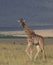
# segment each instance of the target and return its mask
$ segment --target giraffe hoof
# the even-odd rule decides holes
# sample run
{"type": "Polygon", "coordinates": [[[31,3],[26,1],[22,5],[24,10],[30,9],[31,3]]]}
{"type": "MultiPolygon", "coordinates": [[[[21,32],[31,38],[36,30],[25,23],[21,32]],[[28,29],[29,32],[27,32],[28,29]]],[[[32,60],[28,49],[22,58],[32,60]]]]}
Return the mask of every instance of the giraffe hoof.
{"type": "Polygon", "coordinates": [[[34,59],[34,62],[36,62],[36,59],[34,59]]]}
{"type": "Polygon", "coordinates": [[[46,62],[46,59],[43,59],[43,62],[46,62]]]}

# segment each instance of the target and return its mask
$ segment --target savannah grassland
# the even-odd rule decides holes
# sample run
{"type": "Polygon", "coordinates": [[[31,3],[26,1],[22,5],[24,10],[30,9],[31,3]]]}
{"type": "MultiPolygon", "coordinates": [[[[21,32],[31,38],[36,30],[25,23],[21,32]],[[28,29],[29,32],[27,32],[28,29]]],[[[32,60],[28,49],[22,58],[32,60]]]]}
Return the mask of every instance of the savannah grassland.
{"type": "MultiPolygon", "coordinates": [[[[16,39],[10,38],[11,39],[7,38],[5,39],[4,38],[0,39],[0,65],[53,65],[53,38],[49,39],[51,38],[45,39],[45,51],[47,59],[46,62],[43,62],[41,58],[42,58],[41,53],[39,55],[36,61],[36,62],[30,60],[26,54],[25,51],[27,44],[27,42],[25,38],[24,39],[22,38],[14,38],[16,39]]],[[[34,45],[33,52],[33,57],[35,55],[36,51],[36,49],[34,45]]]]}

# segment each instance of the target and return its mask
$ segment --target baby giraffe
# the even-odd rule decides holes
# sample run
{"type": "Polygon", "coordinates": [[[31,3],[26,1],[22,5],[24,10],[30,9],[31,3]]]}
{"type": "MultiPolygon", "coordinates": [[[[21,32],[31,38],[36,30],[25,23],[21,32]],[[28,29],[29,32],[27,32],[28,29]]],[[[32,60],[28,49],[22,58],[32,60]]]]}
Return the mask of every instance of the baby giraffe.
{"type": "Polygon", "coordinates": [[[35,45],[37,49],[37,52],[34,57],[34,61],[35,61],[40,51],[41,51],[43,56],[43,60],[44,62],[46,58],[45,57],[44,44],[44,40],[42,36],[35,34],[35,32],[28,27],[25,23],[25,20],[22,18],[18,20],[18,21],[23,28],[23,29],[27,35],[27,39],[28,43],[26,50],[26,52],[30,59],[32,60],[32,51],[33,45],[35,45]]]}

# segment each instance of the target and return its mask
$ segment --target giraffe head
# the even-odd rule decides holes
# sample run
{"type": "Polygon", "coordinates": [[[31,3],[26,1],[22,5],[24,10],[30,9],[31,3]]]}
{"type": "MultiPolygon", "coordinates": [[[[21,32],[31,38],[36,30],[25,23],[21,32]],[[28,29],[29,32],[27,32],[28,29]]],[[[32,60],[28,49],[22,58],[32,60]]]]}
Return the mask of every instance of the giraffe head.
{"type": "Polygon", "coordinates": [[[25,22],[26,21],[22,18],[17,21],[18,22],[19,22],[21,26],[23,26],[24,28],[25,22]]]}
{"type": "Polygon", "coordinates": [[[24,22],[26,21],[22,18],[21,17],[18,21],[20,24],[20,22],[24,22]]]}

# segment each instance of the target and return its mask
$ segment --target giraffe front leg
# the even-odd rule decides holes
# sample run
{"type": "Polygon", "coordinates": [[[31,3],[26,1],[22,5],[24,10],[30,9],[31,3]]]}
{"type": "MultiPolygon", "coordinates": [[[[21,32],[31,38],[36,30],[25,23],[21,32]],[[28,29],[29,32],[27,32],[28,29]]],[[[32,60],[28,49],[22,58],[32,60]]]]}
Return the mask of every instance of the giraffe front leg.
{"type": "Polygon", "coordinates": [[[31,61],[32,59],[32,49],[33,47],[32,42],[33,44],[32,38],[29,38],[27,39],[28,43],[26,51],[27,54],[30,59],[31,61]]]}
{"type": "Polygon", "coordinates": [[[39,45],[36,46],[37,50],[37,53],[35,55],[34,60],[35,62],[40,51],[40,49],[39,45]]]}
{"type": "Polygon", "coordinates": [[[25,51],[28,56],[29,58],[30,56],[30,54],[28,49],[25,50],[25,51]]]}
{"type": "Polygon", "coordinates": [[[32,59],[32,50],[31,46],[28,46],[26,50],[25,49],[26,53],[30,59],[31,61],[32,59]]]}
{"type": "Polygon", "coordinates": [[[32,61],[32,48],[30,48],[30,58],[32,61]]]}

